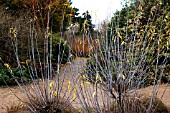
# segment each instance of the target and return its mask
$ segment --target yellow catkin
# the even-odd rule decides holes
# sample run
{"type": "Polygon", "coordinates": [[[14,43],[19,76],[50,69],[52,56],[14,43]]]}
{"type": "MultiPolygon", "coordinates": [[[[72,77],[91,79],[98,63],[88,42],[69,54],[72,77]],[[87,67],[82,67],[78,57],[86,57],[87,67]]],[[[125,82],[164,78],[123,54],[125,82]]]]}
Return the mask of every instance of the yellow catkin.
{"type": "Polygon", "coordinates": [[[94,98],[96,94],[96,92],[93,92],[92,97],[94,98]]]}
{"type": "Polygon", "coordinates": [[[56,98],[57,94],[57,91],[54,91],[54,95],[56,98]]]}
{"type": "Polygon", "coordinates": [[[50,85],[50,89],[52,89],[55,83],[53,82],[51,82],[50,85]]]}
{"type": "Polygon", "coordinates": [[[71,82],[69,80],[68,89],[69,90],[71,90],[71,82]]]}
{"type": "Polygon", "coordinates": [[[72,99],[73,100],[75,100],[77,97],[76,93],[76,89],[74,89],[74,93],[72,99]]]}

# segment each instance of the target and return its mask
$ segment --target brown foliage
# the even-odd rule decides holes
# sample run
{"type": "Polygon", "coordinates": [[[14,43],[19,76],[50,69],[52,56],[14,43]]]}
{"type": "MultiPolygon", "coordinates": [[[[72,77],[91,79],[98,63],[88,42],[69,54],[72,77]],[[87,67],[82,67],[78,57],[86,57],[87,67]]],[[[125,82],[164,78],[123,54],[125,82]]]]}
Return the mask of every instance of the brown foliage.
{"type": "Polygon", "coordinates": [[[70,43],[71,50],[74,54],[78,56],[87,55],[92,54],[90,53],[95,52],[99,50],[100,46],[100,41],[97,39],[90,39],[86,37],[80,36],[79,36],[75,38],[71,38],[70,43]]]}

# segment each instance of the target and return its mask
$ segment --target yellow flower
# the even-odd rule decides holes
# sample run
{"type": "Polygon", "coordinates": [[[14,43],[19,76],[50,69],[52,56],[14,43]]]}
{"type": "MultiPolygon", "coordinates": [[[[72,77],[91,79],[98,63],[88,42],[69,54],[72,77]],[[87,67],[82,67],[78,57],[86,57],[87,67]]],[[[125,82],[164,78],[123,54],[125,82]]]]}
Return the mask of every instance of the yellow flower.
{"type": "Polygon", "coordinates": [[[56,98],[57,94],[57,91],[54,91],[54,95],[56,98]]]}
{"type": "Polygon", "coordinates": [[[13,72],[10,68],[9,70],[12,75],[13,72]]]}
{"type": "Polygon", "coordinates": [[[73,100],[75,100],[77,96],[76,94],[76,90],[75,88],[74,93],[72,99],[73,100]]]}
{"type": "Polygon", "coordinates": [[[74,54],[70,54],[70,57],[74,56],[72,55],[74,54]]]}
{"type": "Polygon", "coordinates": [[[63,45],[66,45],[67,43],[67,41],[65,41],[63,45]]]}
{"type": "Polygon", "coordinates": [[[66,63],[70,65],[71,63],[72,62],[68,62],[66,63]]]}
{"type": "Polygon", "coordinates": [[[124,81],[125,77],[122,73],[122,77],[124,81]]]}
{"type": "Polygon", "coordinates": [[[18,37],[17,36],[15,32],[14,34],[14,38],[18,37]]]}
{"type": "Polygon", "coordinates": [[[13,32],[13,28],[10,28],[9,33],[12,33],[13,32]]]}
{"type": "Polygon", "coordinates": [[[53,88],[53,87],[55,83],[53,82],[51,82],[50,85],[50,89],[53,88]]]}
{"type": "Polygon", "coordinates": [[[28,58],[26,61],[27,66],[30,62],[30,60],[28,58]]]}
{"type": "Polygon", "coordinates": [[[121,45],[124,45],[125,43],[126,42],[122,41],[121,45]]]}
{"type": "Polygon", "coordinates": [[[8,68],[9,68],[9,64],[5,63],[4,66],[8,68]]]}
{"type": "Polygon", "coordinates": [[[86,85],[90,85],[90,82],[86,81],[88,82],[85,82],[86,85]]]}
{"type": "Polygon", "coordinates": [[[81,39],[79,43],[81,46],[82,42],[81,39]]]}
{"type": "Polygon", "coordinates": [[[102,83],[102,79],[103,78],[99,77],[100,83],[102,83]]]}
{"type": "Polygon", "coordinates": [[[126,77],[122,74],[123,75],[119,74],[118,77],[118,79],[121,78],[124,80],[125,78],[126,77]]]}
{"type": "Polygon", "coordinates": [[[93,99],[96,94],[96,92],[93,92],[93,93],[92,95],[93,99]]]}
{"type": "Polygon", "coordinates": [[[82,75],[83,79],[86,79],[86,76],[84,75],[82,75]]]}
{"type": "Polygon", "coordinates": [[[52,35],[50,34],[52,33],[48,33],[48,36],[52,35]]]}
{"type": "Polygon", "coordinates": [[[69,80],[68,89],[69,90],[71,90],[71,82],[69,80]]]}

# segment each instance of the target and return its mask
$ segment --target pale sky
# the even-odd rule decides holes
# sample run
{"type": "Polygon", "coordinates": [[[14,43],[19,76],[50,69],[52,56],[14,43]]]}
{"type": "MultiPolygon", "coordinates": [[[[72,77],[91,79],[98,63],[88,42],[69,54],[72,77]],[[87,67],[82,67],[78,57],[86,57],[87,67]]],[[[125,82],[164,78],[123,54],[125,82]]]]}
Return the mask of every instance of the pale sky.
{"type": "Polygon", "coordinates": [[[81,14],[86,11],[88,10],[90,13],[92,17],[92,22],[93,24],[97,24],[103,21],[104,20],[110,20],[110,19],[113,15],[113,14],[116,10],[120,10],[121,8],[122,7],[120,1],[122,0],[71,0],[73,4],[72,5],[72,6],[77,8],[79,9],[79,13],[81,14]]]}

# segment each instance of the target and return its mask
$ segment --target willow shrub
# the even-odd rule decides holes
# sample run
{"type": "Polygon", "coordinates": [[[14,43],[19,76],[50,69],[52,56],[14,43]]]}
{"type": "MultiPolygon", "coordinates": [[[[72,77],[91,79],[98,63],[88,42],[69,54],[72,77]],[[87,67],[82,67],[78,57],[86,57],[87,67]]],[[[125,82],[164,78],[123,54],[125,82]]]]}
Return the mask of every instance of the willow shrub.
{"type": "MultiPolygon", "coordinates": [[[[64,51],[66,47],[62,48],[66,43],[62,44],[62,36],[63,32],[60,33],[59,42],[54,43],[56,38],[51,37],[49,23],[51,11],[50,6],[47,1],[48,7],[45,15],[47,18],[47,26],[42,29],[42,34],[45,34],[43,38],[44,44],[44,55],[40,57],[38,49],[34,42],[35,40],[29,41],[32,43],[30,47],[30,65],[27,61],[26,63],[30,70],[30,75],[32,83],[31,85],[22,85],[17,82],[26,98],[26,102],[18,97],[27,107],[29,111],[34,113],[38,112],[51,113],[51,112],[56,113],[58,109],[61,113],[66,108],[61,105],[63,102],[65,107],[71,105],[75,102],[77,106],[80,106],[80,111],[85,113],[98,112],[103,112],[124,113],[127,111],[133,113],[146,111],[148,113],[152,112],[157,92],[157,88],[161,83],[160,81],[164,73],[165,63],[158,67],[158,60],[161,53],[160,41],[161,37],[161,26],[166,21],[158,21],[158,23],[153,25],[154,18],[147,18],[144,20],[153,20],[145,25],[141,26],[140,18],[141,14],[141,7],[135,7],[140,10],[134,10],[135,14],[133,20],[126,20],[128,21],[123,28],[120,26],[120,22],[125,22],[127,21],[120,21],[120,12],[116,13],[116,19],[112,21],[109,25],[103,26],[102,31],[96,37],[102,45],[98,45],[98,50],[93,52],[93,54],[89,54],[90,63],[87,64],[87,70],[83,68],[83,72],[79,67],[75,67],[76,63],[69,62],[65,69],[61,70],[62,54],[64,57],[64,51]],[[142,102],[144,96],[137,96],[145,93],[142,89],[146,85],[145,83],[151,75],[153,79],[153,88],[146,106],[142,102]],[[56,68],[53,67],[53,57],[57,62],[56,68]],[[36,63],[40,66],[40,73],[37,73],[36,63]],[[148,62],[150,55],[154,59],[148,62]],[[141,32],[137,29],[142,27],[141,32]],[[156,29],[157,34],[152,30],[156,29]],[[131,22],[130,26],[128,26],[128,22],[131,22]],[[153,61],[156,60],[155,66],[153,61]],[[38,54],[36,58],[34,54],[38,54]],[[42,76],[40,80],[38,76],[42,76]],[[156,80],[157,76],[159,80],[156,80]]],[[[18,66],[21,70],[22,67],[17,51],[17,40],[14,40],[14,48],[18,66]]],[[[30,34],[36,34],[38,31],[35,26],[31,26],[30,34]]],[[[129,11],[127,7],[124,17],[128,17],[129,11]]],[[[15,33],[11,33],[12,39],[17,39],[15,33]]],[[[90,33],[86,32],[84,35],[91,39],[90,33]]],[[[38,20],[31,21],[31,25],[35,25],[38,20]]],[[[30,39],[35,39],[34,35],[31,35],[30,39]]],[[[78,63],[82,67],[83,61],[78,63]]],[[[160,101],[155,104],[159,106],[160,101]]],[[[136,5],[142,4],[141,1],[136,5]]],[[[71,106],[74,110],[76,112],[75,108],[71,106]]],[[[153,12],[150,13],[153,17],[153,12]]],[[[7,68],[11,70],[8,65],[7,68]]],[[[36,12],[34,16],[36,17],[36,12]]]]}
{"type": "MultiPolygon", "coordinates": [[[[167,8],[167,4],[162,3],[159,1],[154,2],[151,0],[147,6],[146,1],[137,1],[133,4],[127,5],[120,11],[116,12],[114,16],[111,21],[106,25],[101,27],[102,31],[101,34],[103,35],[97,37],[102,43],[99,51],[93,53],[90,58],[89,63],[87,63],[87,67],[82,74],[84,79],[91,82],[95,88],[92,90],[89,89],[93,98],[90,102],[88,101],[83,101],[84,111],[89,112],[87,107],[92,106],[95,112],[102,112],[102,106],[104,106],[105,111],[109,112],[118,113],[132,112],[130,113],[142,112],[144,108],[147,113],[152,112],[152,109],[156,95],[156,91],[157,87],[161,84],[161,81],[164,76],[167,60],[163,60],[161,66],[159,63],[159,58],[163,55],[168,54],[167,52],[169,49],[169,39],[168,35],[169,31],[165,34],[164,30],[169,27],[167,24],[169,13],[164,10],[164,8],[167,8]],[[149,104],[146,106],[142,105],[138,105],[135,103],[138,99],[137,95],[141,93],[140,89],[145,87],[149,85],[153,85],[154,87],[149,100],[149,104]],[[167,16],[166,18],[158,11],[163,11],[167,16]],[[112,111],[111,107],[114,103],[115,107],[112,111]]],[[[85,92],[79,95],[83,97],[85,95],[90,95],[90,93],[86,94],[86,90],[85,92]]],[[[139,103],[143,100],[142,95],[139,99],[139,103]]],[[[167,82],[169,81],[167,76],[167,82]]]]}

